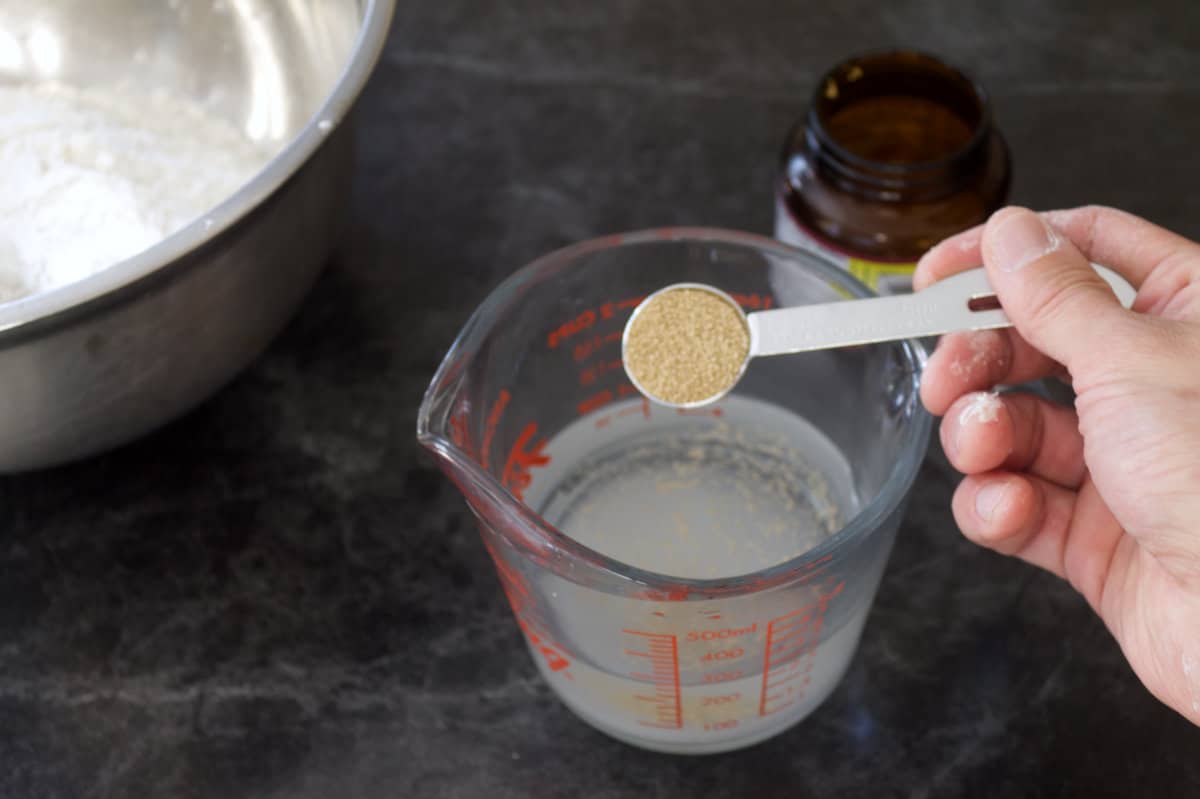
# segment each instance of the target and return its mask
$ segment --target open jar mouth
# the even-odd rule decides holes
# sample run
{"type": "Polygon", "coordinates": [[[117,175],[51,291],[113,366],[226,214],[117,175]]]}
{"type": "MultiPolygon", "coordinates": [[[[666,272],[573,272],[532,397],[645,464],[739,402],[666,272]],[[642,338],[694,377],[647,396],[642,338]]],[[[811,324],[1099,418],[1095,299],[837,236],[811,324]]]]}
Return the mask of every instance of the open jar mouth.
{"type": "Polygon", "coordinates": [[[808,127],[809,143],[822,165],[845,178],[876,187],[911,188],[925,184],[942,184],[972,170],[984,158],[991,125],[990,107],[984,89],[960,70],[926,54],[913,51],[889,51],[855,57],[838,64],[822,77],[810,105],[808,127]]]}

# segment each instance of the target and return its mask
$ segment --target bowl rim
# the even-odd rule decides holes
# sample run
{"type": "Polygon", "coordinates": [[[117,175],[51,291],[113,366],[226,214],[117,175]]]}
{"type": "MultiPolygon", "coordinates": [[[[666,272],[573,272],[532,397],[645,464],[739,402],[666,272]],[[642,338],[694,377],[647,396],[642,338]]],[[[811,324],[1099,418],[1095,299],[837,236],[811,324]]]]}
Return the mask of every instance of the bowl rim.
{"type": "Polygon", "coordinates": [[[175,263],[183,261],[244,219],[298,172],[347,116],[379,60],[390,26],[397,0],[366,0],[361,22],[349,59],[328,95],[297,134],[247,182],[209,211],[147,249],[80,280],[0,304],[0,348],[12,343],[35,327],[39,332],[65,324],[79,312],[139,283],[175,263]]]}

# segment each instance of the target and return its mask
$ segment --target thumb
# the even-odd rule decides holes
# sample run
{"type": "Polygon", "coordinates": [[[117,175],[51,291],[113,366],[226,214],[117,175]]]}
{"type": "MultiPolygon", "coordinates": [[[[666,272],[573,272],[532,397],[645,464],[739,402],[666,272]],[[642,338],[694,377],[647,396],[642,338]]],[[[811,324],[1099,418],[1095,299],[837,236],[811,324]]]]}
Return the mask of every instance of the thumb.
{"type": "Polygon", "coordinates": [[[1040,216],[1025,208],[1009,207],[995,213],[985,227],[982,242],[983,259],[989,278],[1002,306],[1022,337],[1035,347],[1070,369],[1085,353],[1097,351],[1099,339],[1107,336],[1125,311],[1109,287],[1074,245],[1042,220],[1040,216]]]}

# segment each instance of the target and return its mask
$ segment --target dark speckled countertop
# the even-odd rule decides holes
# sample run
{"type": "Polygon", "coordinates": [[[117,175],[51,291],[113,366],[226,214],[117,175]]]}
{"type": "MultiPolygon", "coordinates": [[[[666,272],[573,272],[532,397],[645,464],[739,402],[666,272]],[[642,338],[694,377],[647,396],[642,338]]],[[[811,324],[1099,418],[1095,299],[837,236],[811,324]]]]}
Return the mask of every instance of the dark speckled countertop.
{"type": "Polygon", "coordinates": [[[937,451],[930,453],[853,667],[827,703],[800,727],[745,752],[695,759],[649,754],[612,741],[574,719],[535,674],[463,501],[414,442],[414,414],[426,383],[467,314],[505,274],[548,249],[602,233],[668,224],[707,224],[769,232],[776,150],[821,69],[851,52],[887,45],[920,46],[969,67],[988,85],[1017,165],[1014,199],[1040,208],[1097,202],[1120,205],[1195,237],[1200,234],[1200,7],[1186,0],[1135,10],[1126,2],[812,2],[676,0],[585,2],[402,0],[390,42],[359,110],[360,157],[351,225],[316,289],[272,349],[230,387],[184,419],[123,450],[70,467],[0,480],[0,797],[585,797],[1200,796],[1200,731],[1160,705],[1138,684],[1106,630],[1068,586],[1051,577],[963,542],[947,511],[955,476],[937,451]]]}

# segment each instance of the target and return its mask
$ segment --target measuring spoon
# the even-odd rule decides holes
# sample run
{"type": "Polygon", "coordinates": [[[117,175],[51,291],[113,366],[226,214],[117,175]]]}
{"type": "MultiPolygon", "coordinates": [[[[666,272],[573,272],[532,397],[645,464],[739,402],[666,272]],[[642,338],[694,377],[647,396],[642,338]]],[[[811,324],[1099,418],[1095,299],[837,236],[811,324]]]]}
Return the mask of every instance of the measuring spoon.
{"type": "MultiPolygon", "coordinates": [[[[944,279],[919,292],[903,295],[780,308],[746,314],[735,300],[723,291],[705,284],[685,283],[673,284],[651,294],[636,308],[626,324],[622,339],[622,353],[627,375],[641,393],[667,406],[683,408],[699,407],[717,401],[736,385],[750,359],[754,358],[938,335],[959,331],[1009,328],[1013,324],[1001,307],[982,266],[944,279]],[[749,351],[732,381],[715,395],[690,402],[670,402],[656,396],[641,385],[629,367],[625,356],[631,328],[639,313],[659,295],[678,289],[705,290],[727,302],[741,317],[749,334],[749,351]]],[[[1136,295],[1135,288],[1113,270],[1093,264],[1096,271],[1110,286],[1123,306],[1130,307],[1136,295]]]]}

